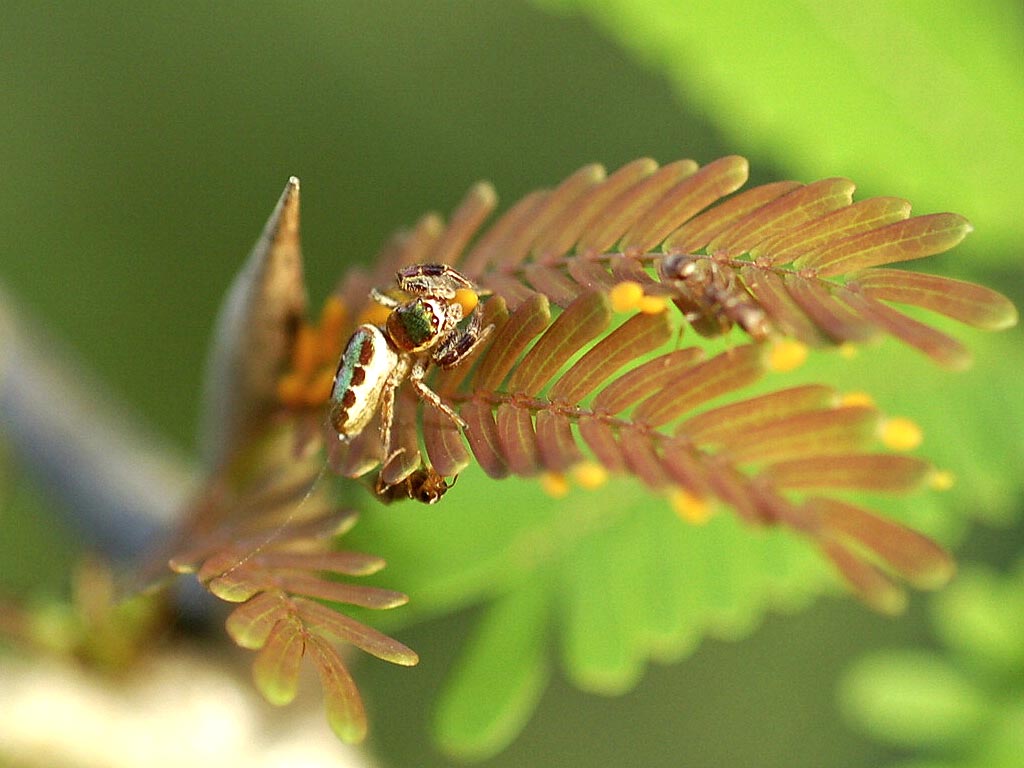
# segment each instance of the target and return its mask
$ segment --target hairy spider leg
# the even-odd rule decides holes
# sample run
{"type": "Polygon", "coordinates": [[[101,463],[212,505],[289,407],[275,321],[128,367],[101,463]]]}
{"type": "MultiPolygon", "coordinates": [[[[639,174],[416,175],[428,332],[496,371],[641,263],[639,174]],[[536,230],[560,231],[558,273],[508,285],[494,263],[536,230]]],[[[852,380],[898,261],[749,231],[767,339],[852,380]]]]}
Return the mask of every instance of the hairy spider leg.
{"type": "Polygon", "coordinates": [[[443,402],[439,395],[423,382],[430,360],[424,356],[416,360],[413,364],[409,378],[412,385],[419,397],[446,415],[460,428],[465,429],[469,426],[452,408],[443,402]]]}
{"type": "Polygon", "coordinates": [[[383,293],[376,288],[372,288],[370,292],[371,298],[375,301],[388,309],[395,309],[403,303],[383,293]]]}
{"type": "Polygon", "coordinates": [[[465,332],[452,334],[440,344],[433,356],[433,362],[441,368],[446,370],[457,366],[470,356],[490,335],[495,329],[493,323],[482,329],[482,316],[474,312],[471,319],[470,325],[465,332]]]}

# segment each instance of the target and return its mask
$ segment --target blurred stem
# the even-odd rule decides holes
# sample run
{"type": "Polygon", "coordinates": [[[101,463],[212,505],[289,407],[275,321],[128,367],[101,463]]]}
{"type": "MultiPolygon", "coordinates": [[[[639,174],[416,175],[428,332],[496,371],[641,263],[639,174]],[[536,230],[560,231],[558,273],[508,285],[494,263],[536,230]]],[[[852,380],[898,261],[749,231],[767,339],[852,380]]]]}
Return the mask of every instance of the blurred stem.
{"type": "Polygon", "coordinates": [[[32,323],[15,307],[6,291],[0,291],[0,437],[46,492],[58,501],[60,510],[85,539],[86,543],[112,559],[123,561],[137,556],[168,530],[196,483],[193,467],[164,440],[142,426],[125,404],[113,402],[98,382],[73,361],[69,353],[32,323]]]}

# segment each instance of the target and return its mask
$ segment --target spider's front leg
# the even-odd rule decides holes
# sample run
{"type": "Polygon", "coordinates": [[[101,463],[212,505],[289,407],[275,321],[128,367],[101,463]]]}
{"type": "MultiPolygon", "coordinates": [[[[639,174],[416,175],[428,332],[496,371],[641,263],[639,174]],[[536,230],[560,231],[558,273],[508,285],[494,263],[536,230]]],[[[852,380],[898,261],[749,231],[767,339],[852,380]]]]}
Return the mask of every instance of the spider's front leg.
{"type": "Polygon", "coordinates": [[[446,415],[461,429],[466,429],[468,425],[452,408],[442,401],[439,395],[427,386],[423,380],[430,362],[429,358],[423,357],[414,362],[409,377],[412,386],[419,397],[446,415]]]}
{"type": "Polygon", "coordinates": [[[394,310],[403,303],[382,292],[376,288],[372,288],[370,292],[371,297],[374,301],[388,309],[394,310]]]}
{"type": "Polygon", "coordinates": [[[456,367],[466,360],[490,335],[494,330],[494,324],[482,328],[482,315],[476,309],[471,316],[470,325],[463,331],[455,331],[448,335],[437,348],[432,356],[432,362],[445,370],[456,367]]]}

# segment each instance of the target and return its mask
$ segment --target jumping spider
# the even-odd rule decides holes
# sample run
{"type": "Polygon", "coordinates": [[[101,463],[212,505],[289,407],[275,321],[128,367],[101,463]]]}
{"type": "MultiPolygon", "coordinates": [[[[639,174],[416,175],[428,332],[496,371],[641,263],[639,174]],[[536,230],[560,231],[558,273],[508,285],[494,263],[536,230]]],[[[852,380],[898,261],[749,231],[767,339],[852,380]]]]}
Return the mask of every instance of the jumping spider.
{"type": "Polygon", "coordinates": [[[361,324],[350,338],[338,364],[330,397],[329,421],[341,441],[347,442],[362,432],[379,410],[381,416],[380,431],[384,465],[399,452],[391,453],[391,438],[396,390],[408,378],[418,397],[443,413],[461,429],[467,426],[460,416],[423,382],[431,365],[447,370],[461,364],[493,332],[493,326],[483,327],[480,304],[471,311],[469,324],[462,330],[458,326],[463,319],[463,306],[456,300],[459,289],[480,293],[470,280],[453,268],[442,264],[420,264],[401,269],[396,276],[397,288],[411,298],[403,301],[375,289],[371,291],[371,298],[391,311],[383,325],[361,324]]]}

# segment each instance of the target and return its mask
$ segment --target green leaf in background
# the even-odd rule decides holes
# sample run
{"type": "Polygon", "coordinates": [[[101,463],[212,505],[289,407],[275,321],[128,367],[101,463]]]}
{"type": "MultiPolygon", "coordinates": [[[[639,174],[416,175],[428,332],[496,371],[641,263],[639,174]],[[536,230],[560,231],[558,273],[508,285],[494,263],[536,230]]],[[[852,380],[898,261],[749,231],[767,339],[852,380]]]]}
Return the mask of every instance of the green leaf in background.
{"type": "Polygon", "coordinates": [[[868,1],[756,2],[745,0],[693,4],[667,0],[541,0],[541,6],[584,13],[644,62],[668,77],[682,97],[703,107],[740,152],[776,157],[798,177],[816,178],[829,174],[852,175],[873,192],[906,195],[920,211],[954,210],[966,215],[985,236],[987,256],[1018,241],[1024,189],[1009,170],[1024,167],[1024,58],[1021,54],[1022,5],[1014,0],[945,3],[868,1]]]}
{"type": "Polygon", "coordinates": [[[517,735],[537,701],[556,638],[566,674],[579,688],[596,693],[619,694],[635,686],[650,660],[674,661],[692,654],[703,637],[737,639],[750,635],[770,608],[797,609],[814,595],[835,589],[836,580],[813,548],[784,530],[752,530],[724,511],[702,526],[686,525],[671,510],[668,502],[629,480],[613,480],[596,492],[576,489],[557,501],[546,495],[536,481],[507,479],[496,494],[493,481],[471,467],[460,477],[456,491],[428,512],[408,503],[366,515],[350,536],[359,549],[388,543],[389,555],[388,580],[410,593],[411,604],[400,614],[380,618],[401,622],[449,613],[463,606],[490,602],[482,624],[464,644],[463,656],[441,698],[436,734],[441,745],[452,754],[477,757],[498,751],[517,735]]]}
{"type": "Polygon", "coordinates": [[[467,759],[479,759],[497,752],[519,733],[531,715],[547,684],[549,669],[547,645],[548,636],[549,586],[544,583],[545,574],[539,572],[522,584],[520,588],[495,601],[487,610],[437,706],[436,731],[439,743],[449,752],[467,759]]]}
{"type": "Polygon", "coordinates": [[[970,566],[950,588],[932,599],[932,617],[937,631],[950,651],[945,654],[915,650],[877,652],[859,661],[848,672],[839,692],[842,708],[851,721],[880,740],[923,753],[924,762],[909,765],[932,765],[928,761],[938,756],[941,765],[963,768],[998,768],[1019,766],[1024,746],[1024,559],[1008,574],[999,574],[986,567],[970,566]]]}

